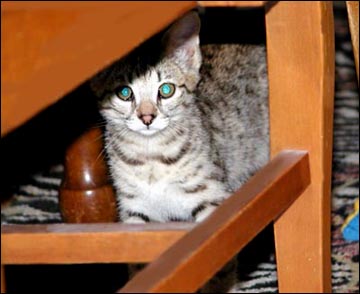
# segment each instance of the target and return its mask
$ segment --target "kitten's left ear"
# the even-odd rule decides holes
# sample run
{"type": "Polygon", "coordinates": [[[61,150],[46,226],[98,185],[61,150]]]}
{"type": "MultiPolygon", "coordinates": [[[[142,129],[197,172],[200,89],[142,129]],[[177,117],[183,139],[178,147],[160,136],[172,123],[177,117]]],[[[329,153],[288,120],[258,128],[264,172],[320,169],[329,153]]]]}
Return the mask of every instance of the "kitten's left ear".
{"type": "MultiPolygon", "coordinates": [[[[189,12],[184,16],[173,24],[165,34],[163,38],[163,44],[165,47],[165,54],[176,62],[185,72],[193,75],[197,75],[201,65],[201,54],[199,42],[200,22],[199,15],[195,12],[189,12]]],[[[198,78],[193,77],[197,80],[198,78]]]]}

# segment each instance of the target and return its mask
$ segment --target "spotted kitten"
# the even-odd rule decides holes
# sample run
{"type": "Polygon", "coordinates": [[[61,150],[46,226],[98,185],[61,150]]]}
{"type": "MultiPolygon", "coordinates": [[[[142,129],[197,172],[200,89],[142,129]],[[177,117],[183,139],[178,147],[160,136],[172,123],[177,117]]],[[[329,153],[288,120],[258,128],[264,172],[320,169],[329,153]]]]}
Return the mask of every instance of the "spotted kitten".
{"type": "Polygon", "coordinates": [[[200,21],[196,13],[191,12],[171,26],[162,38],[161,49],[145,46],[140,47],[96,76],[91,82],[91,87],[100,98],[100,111],[106,122],[105,144],[111,175],[117,192],[120,220],[129,223],[181,221],[202,221],[225,199],[268,161],[268,119],[265,47],[250,45],[213,45],[199,46],[200,21]]]}
{"type": "Polygon", "coordinates": [[[190,12],[170,27],[162,40],[163,51],[159,54],[147,48],[140,48],[102,72],[91,81],[92,88],[101,99],[100,104],[101,115],[106,119],[105,141],[109,167],[117,193],[120,216],[120,220],[128,223],[180,221],[201,221],[268,160],[268,133],[267,88],[265,51],[263,47],[252,45],[205,45],[200,50],[199,41],[200,22],[196,13],[190,12]]]}

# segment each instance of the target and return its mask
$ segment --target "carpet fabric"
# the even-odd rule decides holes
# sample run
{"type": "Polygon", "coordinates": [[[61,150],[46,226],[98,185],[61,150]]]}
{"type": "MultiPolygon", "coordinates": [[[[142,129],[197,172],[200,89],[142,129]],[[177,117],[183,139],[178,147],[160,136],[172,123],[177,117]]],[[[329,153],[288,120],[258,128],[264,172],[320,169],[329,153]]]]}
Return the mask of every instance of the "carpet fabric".
{"type": "MultiPolygon", "coordinates": [[[[359,241],[353,242],[345,241],[341,232],[341,227],[347,217],[352,211],[355,200],[359,195],[359,96],[351,42],[348,26],[345,6],[341,5],[335,7],[336,55],[336,88],[334,122],[333,168],[332,179],[332,285],[334,293],[359,293],[359,241]]],[[[58,205],[58,190],[63,173],[63,167],[60,163],[45,171],[31,176],[28,181],[18,186],[10,203],[3,207],[1,213],[1,224],[58,223],[62,221],[58,205]]],[[[258,251],[251,248],[251,243],[247,250],[250,254],[239,255],[239,281],[231,291],[237,293],[278,293],[275,257],[273,247],[260,258],[253,258],[259,256],[258,251]]],[[[258,242],[262,243],[262,239],[258,242]]]]}

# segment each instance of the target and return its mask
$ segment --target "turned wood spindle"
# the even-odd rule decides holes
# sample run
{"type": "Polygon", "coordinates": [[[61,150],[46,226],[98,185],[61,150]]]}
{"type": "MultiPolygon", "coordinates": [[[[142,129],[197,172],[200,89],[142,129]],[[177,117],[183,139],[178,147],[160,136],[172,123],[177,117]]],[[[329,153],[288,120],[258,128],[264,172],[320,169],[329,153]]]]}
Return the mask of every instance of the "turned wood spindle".
{"type": "Polygon", "coordinates": [[[116,204],[115,195],[112,187],[109,182],[107,167],[104,161],[102,151],[103,147],[102,132],[100,128],[92,128],[84,133],[68,147],[65,159],[65,171],[64,178],[59,193],[60,208],[64,222],[75,223],[115,222],[117,218],[116,204]]]}

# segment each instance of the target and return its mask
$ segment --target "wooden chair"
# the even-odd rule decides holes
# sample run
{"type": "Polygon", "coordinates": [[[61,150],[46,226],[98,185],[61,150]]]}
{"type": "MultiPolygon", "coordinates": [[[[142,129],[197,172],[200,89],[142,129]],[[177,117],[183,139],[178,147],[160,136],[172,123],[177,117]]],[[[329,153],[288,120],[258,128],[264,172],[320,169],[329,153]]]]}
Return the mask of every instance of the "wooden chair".
{"type": "MultiPolygon", "coordinates": [[[[140,2],[26,2],[2,2],[2,119],[1,132],[3,136],[55,101],[109,63],[123,55],[187,11],[197,6],[220,6],[265,7],[268,65],[270,114],[271,162],[261,170],[202,223],[196,225],[180,223],[133,225],[112,223],[88,224],[92,221],[114,221],[113,204],[109,204],[106,215],[98,210],[88,209],[83,199],[84,194],[93,195],[93,200],[108,204],[112,198],[102,163],[96,168],[86,163],[97,154],[99,146],[89,143],[98,130],[86,133],[69,148],[66,163],[67,172],[62,188],[63,209],[68,221],[87,223],[82,224],[32,225],[3,225],[1,237],[2,245],[2,264],[51,264],[113,262],[152,262],[119,292],[194,292],[268,224],[274,220],[279,292],[331,292],[330,229],[330,189],[332,153],[332,129],[334,86],[334,37],[332,3],[319,1],[303,2],[232,1],[140,2]],[[69,199],[80,199],[75,207],[84,209],[89,218],[74,216],[69,207],[69,199]],[[112,32],[123,32],[121,40],[112,37],[112,32]],[[24,107],[15,108],[20,99],[24,107]],[[87,178],[83,176],[82,170],[87,170],[87,178]],[[109,39],[113,46],[105,46],[109,39]],[[143,243],[149,244],[144,251],[143,243]],[[43,87],[40,93],[35,89],[43,87]]],[[[3,269],[0,289],[5,292],[3,269]]]]}

